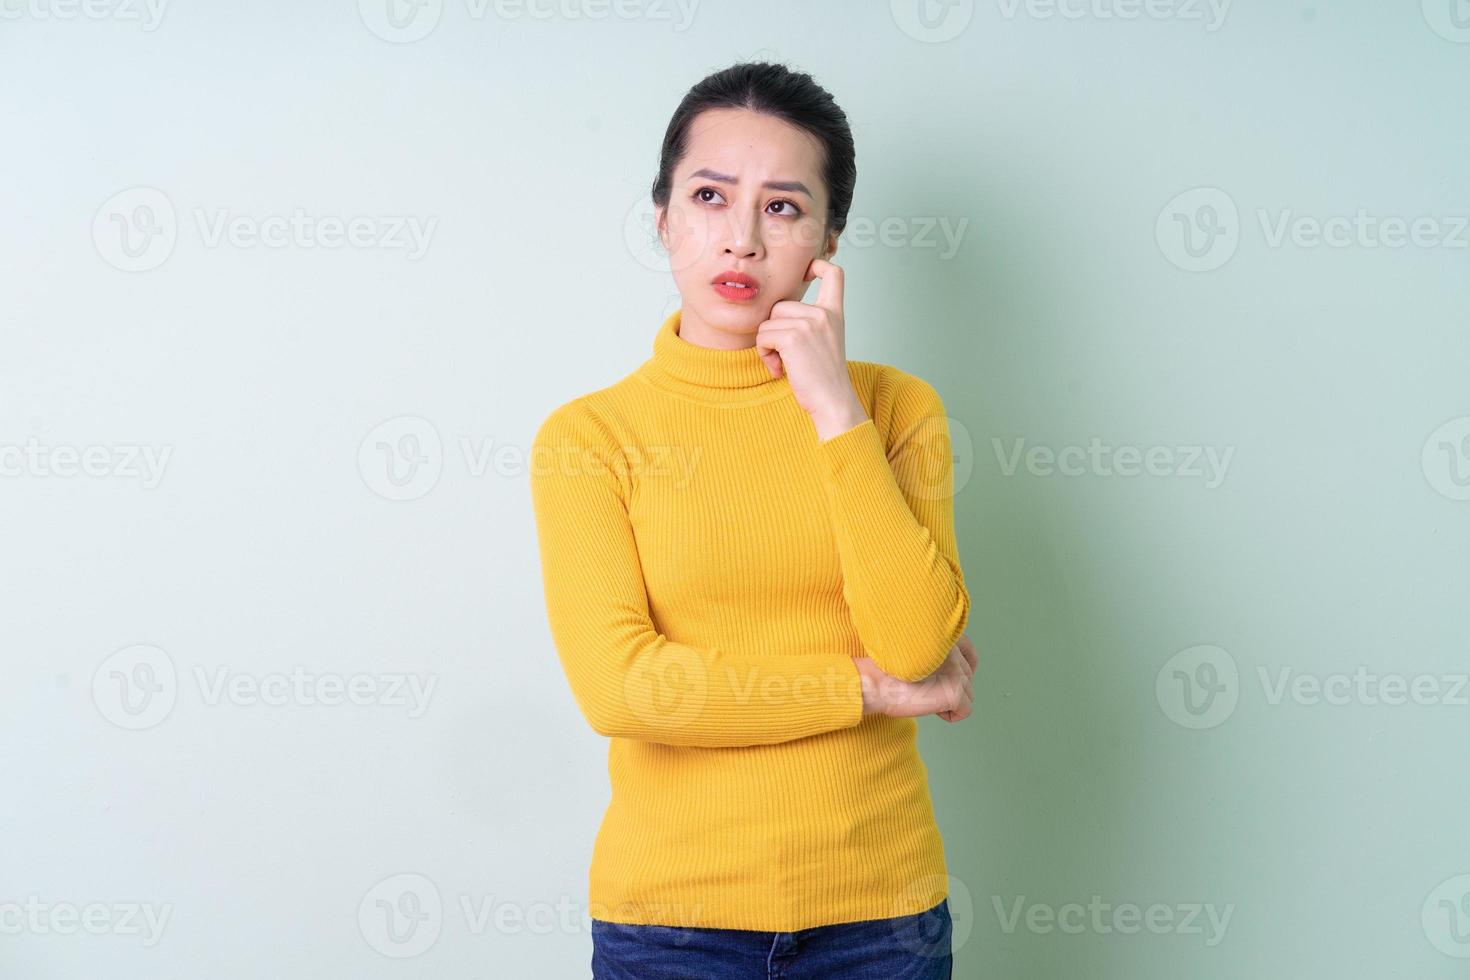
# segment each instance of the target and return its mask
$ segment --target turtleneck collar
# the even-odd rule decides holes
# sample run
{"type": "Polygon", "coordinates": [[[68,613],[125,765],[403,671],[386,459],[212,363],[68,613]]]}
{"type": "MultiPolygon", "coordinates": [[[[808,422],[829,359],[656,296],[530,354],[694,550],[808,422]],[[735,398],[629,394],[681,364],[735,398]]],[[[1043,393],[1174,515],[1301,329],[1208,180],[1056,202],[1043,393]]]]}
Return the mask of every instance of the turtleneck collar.
{"type": "Polygon", "coordinates": [[[789,382],[784,375],[774,379],[755,346],[730,350],[704,347],[685,340],[679,334],[682,309],[677,309],[665,319],[654,337],[652,358],[643,365],[639,372],[642,377],[659,387],[702,401],[748,404],[778,398],[789,392],[789,382]]]}

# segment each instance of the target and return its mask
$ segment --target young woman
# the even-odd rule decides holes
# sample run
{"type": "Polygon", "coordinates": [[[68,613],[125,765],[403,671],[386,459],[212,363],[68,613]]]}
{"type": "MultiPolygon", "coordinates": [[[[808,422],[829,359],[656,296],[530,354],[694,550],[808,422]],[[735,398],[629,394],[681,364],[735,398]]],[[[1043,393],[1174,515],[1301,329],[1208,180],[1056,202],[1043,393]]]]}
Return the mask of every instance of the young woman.
{"type": "Polygon", "coordinates": [[[594,730],[608,737],[612,797],[595,842],[589,881],[595,979],[948,978],[952,969],[947,874],[916,735],[921,714],[958,722],[970,713],[975,652],[963,633],[970,609],[953,527],[951,453],[942,401],[929,383],[897,367],[845,359],[843,271],[831,261],[854,193],[854,146],[844,113],[809,75],[753,62],[712,74],[689,90],[669,124],[653,189],[656,222],[683,303],[652,335],[652,357],[623,379],[555,408],[534,437],[531,486],[551,635],[575,700],[594,730]],[[812,279],[821,279],[815,303],[801,301],[812,279]]]}

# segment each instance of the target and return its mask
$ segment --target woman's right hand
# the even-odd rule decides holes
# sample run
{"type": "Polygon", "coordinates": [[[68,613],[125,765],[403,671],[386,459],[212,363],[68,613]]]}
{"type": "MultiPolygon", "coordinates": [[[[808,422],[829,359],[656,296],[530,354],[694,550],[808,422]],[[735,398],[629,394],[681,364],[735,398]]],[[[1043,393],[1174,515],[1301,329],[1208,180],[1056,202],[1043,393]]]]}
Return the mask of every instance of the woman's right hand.
{"type": "Polygon", "coordinates": [[[978,657],[968,634],[962,634],[939,669],[932,674],[916,682],[907,682],[886,674],[868,657],[854,658],[862,683],[864,715],[877,713],[898,717],[912,717],[935,714],[948,722],[957,722],[969,716],[973,704],[972,679],[978,657]]]}

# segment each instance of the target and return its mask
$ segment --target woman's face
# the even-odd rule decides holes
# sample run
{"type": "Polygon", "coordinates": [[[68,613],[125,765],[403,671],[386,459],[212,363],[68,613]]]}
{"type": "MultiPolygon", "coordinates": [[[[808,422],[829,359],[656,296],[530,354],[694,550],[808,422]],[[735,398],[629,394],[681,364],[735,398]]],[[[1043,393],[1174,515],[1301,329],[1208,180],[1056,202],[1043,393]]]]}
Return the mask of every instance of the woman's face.
{"type": "Polygon", "coordinates": [[[813,258],[830,258],[836,251],[836,236],[825,235],[828,196],[820,171],[820,144],[802,130],[772,116],[742,109],[719,109],[702,111],[690,124],[688,151],[673,172],[668,207],[655,209],[656,224],[682,299],[681,332],[708,346],[741,347],[753,343],[753,335],[778,301],[802,299],[809,284],[805,277],[813,258]],[[753,296],[724,295],[713,285],[731,271],[746,274],[757,282],[753,296]]]}

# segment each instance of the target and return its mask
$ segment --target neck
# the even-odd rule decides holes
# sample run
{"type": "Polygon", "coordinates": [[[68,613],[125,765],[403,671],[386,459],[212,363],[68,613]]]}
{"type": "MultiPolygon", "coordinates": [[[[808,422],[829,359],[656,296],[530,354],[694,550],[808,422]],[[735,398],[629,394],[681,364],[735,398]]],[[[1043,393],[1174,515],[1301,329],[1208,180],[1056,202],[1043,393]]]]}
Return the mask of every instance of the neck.
{"type": "Polygon", "coordinates": [[[721,350],[736,350],[755,346],[755,333],[735,332],[711,325],[705,321],[693,310],[681,309],[677,329],[678,337],[695,346],[721,350]]]}
{"type": "Polygon", "coordinates": [[[653,356],[639,368],[638,374],[652,385],[694,400],[732,404],[752,404],[780,398],[790,393],[789,381],[785,376],[774,378],[752,342],[743,346],[726,348],[703,346],[684,338],[681,310],[676,310],[664,320],[654,337],[653,356]]]}

